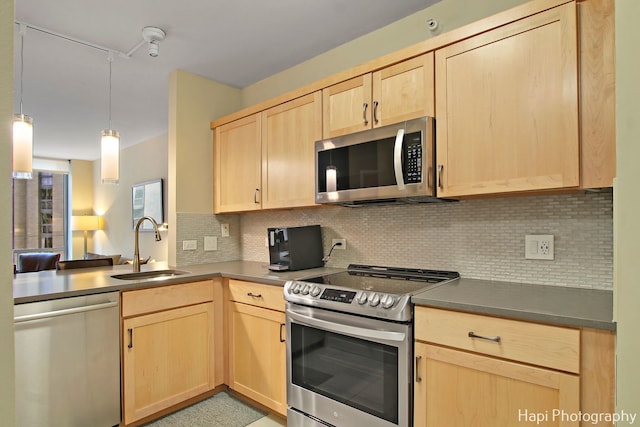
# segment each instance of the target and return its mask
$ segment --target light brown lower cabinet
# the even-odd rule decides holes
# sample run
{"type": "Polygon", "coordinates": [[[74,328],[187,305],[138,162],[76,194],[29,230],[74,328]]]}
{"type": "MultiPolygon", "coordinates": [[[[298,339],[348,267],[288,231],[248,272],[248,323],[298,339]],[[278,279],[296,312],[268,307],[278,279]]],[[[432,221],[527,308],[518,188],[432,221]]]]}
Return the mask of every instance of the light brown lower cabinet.
{"type": "Polygon", "coordinates": [[[229,373],[229,384],[230,388],[280,414],[286,416],[286,347],[285,312],[264,307],[278,305],[284,309],[284,301],[281,287],[256,284],[233,280],[229,280],[230,299],[228,307],[229,373]],[[244,302],[232,301],[239,300],[244,302]]]}
{"type": "Polygon", "coordinates": [[[554,409],[569,414],[576,414],[579,410],[580,381],[578,375],[570,374],[418,342],[416,346],[416,381],[414,390],[415,396],[415,426],[504,427],[529,424],[547,426],[579,426],[578,422],[562,422],[560,416],[555,416],[554,409]]]}
{"type": "Polygon", "coordinates": [[[123,373],[123,406],[124,424],[129,424],[213,389],[215,385],[214,316],[213,281],[203,281],[170,286],[123,292],[122,297],[123,322],[122,327],[123,373]]]}
{"type": "Polygon", "coordinates": [[[582,328],[573,328],[424,307],[415,307],[414,423],[415,427],[467,427],[508,427],[521,425],[554,426],[609,425],[604,422],[595,424],[581,420],[579,413],[612,413],[614,409],[614,333],[610,331],[582,328]]]}

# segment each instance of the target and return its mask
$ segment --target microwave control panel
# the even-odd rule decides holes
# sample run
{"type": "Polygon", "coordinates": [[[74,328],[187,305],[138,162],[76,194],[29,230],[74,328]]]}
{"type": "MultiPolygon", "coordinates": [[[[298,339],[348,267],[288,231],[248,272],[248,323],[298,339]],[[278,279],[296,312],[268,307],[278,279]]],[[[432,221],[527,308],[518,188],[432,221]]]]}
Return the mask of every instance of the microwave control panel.
{"type": "Polygon", "coordinates": [[[408,184],[422,183],[422,145],[419,139],[412,138],[410,134],[406,145],[405,156],[404,181],[408,184]]]}

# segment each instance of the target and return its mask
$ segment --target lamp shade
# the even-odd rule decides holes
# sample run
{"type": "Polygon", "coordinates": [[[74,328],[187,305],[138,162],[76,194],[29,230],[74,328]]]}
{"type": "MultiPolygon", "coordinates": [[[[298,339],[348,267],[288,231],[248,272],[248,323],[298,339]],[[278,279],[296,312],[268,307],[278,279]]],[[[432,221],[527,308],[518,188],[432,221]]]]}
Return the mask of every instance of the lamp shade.
{"type": "Polygon", "coordinates": [[[103,130],[101,138],[101,177],[102,183],[112,183],[117,184],[119,180],[119,135],[117,131],[113,130],[103,130]]]}
{"type": "Polygon", "coordinates": [[[71,229],[74,231],[92,231],[100,229],[100,216],[90,215],[84,215],[82,216],[72,216],[71,223],[71,229]]]}
{"type": "Polygon", "coordinates": [[[13,178],[26,179],[32,178],[32,161],[33,139],[33,122],[31,118],[23,114],[15,114],[13,124],[13,178]]]}

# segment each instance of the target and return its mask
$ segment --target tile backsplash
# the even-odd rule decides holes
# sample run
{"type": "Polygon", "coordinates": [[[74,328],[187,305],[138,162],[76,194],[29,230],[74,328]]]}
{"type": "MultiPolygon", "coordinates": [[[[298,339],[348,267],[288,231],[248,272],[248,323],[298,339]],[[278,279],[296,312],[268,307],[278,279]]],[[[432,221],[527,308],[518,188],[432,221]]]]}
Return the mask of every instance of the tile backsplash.
{"type": "Polygon", "coordinates": [[[334,250],[327,267],[345,267],[350,263],[455,270],[464,277],[505,281],[602,289],[613,289],[613,203],[611,191],[579,194],[481,199],[448,203],[393,206],[371,206],[356,208],[327,207],[298,210],[258,212],[239,215],[178,215],[178,265],[239,259],[268,263],[268,251],[265,240],[268,227],[277,227],[321,224],[325,253],[329,251],[332,238],[345,238],[347,250],[334,250]],[[526,234],[554,234],[555,257],[553,261],[529,260],[524,258],[526,234]],[[182,239],[218,234],[222,222],[231,223],[231,238],[218,238],[224,247],[215,252],[181,251],[182,239]]]}

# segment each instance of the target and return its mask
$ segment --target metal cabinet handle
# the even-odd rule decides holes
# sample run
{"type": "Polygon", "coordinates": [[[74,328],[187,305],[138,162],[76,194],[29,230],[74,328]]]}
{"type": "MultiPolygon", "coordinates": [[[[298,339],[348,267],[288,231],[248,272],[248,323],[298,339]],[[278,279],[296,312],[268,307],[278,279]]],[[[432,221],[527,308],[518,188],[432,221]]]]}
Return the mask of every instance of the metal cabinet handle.
{"type": "Polygon", "coordinates": [[[490,337],[478,335],[476,334],[472,331],[471,331],[469,332],[468,333],[468,337],[472,338],[476,338],[490,341],[498,343],[502,342],[500,336],[490,337]]]}
{"type": "Polygon", "coordinates": [[[367,125],[368,123],[366,112],[368,107],[368,103],[363,103],[363,119],[364,125],[367,125]]]}
{"type": "Polygon", "coordinates": [[[285,323],[281,323],[280,325],[279,338],[281,343],[286,341],[283,337],[283,327],[287,325],[285,323]]]}
{"type": "Polygon", "coordinates": [[[128,329],[129,341],[128,347],[129,349],[133,348],[133,329],[131,328],[128,329]]]}
{"type": "Polygon", "coordinates": [[[262,298],[262,295],[260,294],[255,294],[251,292],[249,292],[248,291],[247,296],[258,298],[262,298]]]}
{"type": "Polygon", "coordinates": [[[419,383],[420,382],[423,380],[419,374],[419,365],[422,358],[422,356],[418,355],[415,358],[415,381],[419,383]]]}
{"type": "Polygon", "coordinates": [[[373,119],[375,124],[378,124],[379,121],[377,117],[377,111],[379,103],[378,101],[374,101],[373,104],[373,119]]]}
{"type": "Polygon", "coordinates": [[[260,202],[259,197],[260,191],[261,190],[256,188],[254,192],[254,202],[255,204],[259,204],[260,202]]]}
{"type": "Polygon", "coordinates": [[[442,189],[444,188],[443,183],[443,170],[444,166],[442,164],[438,164],[437,167],[437,172],[438,176],[437,181],[438,188],[442,189]]]}

